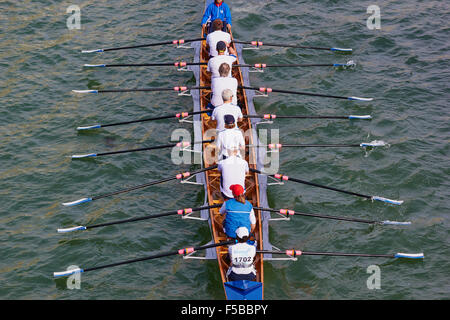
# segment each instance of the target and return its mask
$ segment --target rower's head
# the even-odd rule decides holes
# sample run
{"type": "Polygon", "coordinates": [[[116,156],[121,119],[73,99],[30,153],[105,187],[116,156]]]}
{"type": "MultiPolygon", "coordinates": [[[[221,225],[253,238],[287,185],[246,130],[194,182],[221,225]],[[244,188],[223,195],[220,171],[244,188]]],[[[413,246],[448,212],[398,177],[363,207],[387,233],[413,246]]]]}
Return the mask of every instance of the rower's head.
{"type": "Polygon", "coordinates": [[[213,31],[218,31],[222,30],[223,26],[223,23],[221,19],[217,19],[213,21],[212,25],[213,31]]]}
{"type": "Polygon", "coordinates": [[[242,186],[238,184],[234,184],[236,185],[232,185],[228,188],[232,191],[234,199],[242,203],[245,203],[245,194],[243,186],[242,186]]]}
{"type": "Polygon", "coordinates": [[[219,67],[219,73],[220,77],[228,77],[230,73],[230,66],[229,64],[224,62],[219,67]]]}
{"type": "Polygon", "coordinates": [[[235,231],[237,238],[237,239],[239,243],[243,243],[247,241],[249,236],[249,230],[245,227],[240,227],[235,231]]]}
{"type": "Polygon", "coordinates": [[[218,55],[224,55],[227,47],[225,42],[223,41],[218,41],[216,45],[216,49],[218,53],[218,55]]]}
{"type": "Polygon", "coordinates": [[[224,1],[222,0],[215,0],[216,5],[217,4],[220,4],[224,1]]]}
{"type": "Polygon", "coordinates": [[[233,97],[233,93],[231,89],[226,89],[222,91],[222,98],[224,103],[229,103],[231,102],[233,97]]]}
{"type": "Polygon", "coordinates": [[[235,119],[233,115],[229,114],[228,114],[224,116],[224,125],[226,129],[230,129],[235,128],[235,119]]]}

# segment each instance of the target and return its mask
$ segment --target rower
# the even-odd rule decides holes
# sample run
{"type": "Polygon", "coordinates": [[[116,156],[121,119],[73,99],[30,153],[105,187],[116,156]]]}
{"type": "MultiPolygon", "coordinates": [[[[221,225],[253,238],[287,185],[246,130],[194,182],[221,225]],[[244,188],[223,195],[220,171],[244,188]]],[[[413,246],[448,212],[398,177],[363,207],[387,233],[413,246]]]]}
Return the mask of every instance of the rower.
{"type": "MultiPolygon", "coordinates": [[[[206,27],[206,23],[209,21],[213,21],[219,19],[223,21],[223,31],[227,31],[227,29],[231,29],[232,22],[230,9],[228,5],[221,0],[215,0],[213,4],[212,2],[206,9],[202,19],[202,28],[206,27]]],[[[208,34],[209,32],[212,30],[208,30],[208,34]]]]}
{"type": "MultiPolygon", "coordinates": [[[[222,97],[224,102],[225,103],[213,109],[211,119],[212,121],[216,121],[216,130],[220,131],[225,129],[225,121],[224,117],[228,114],[232,115],[237,122],[243,121],[243,115],[240,107],[236,105],[232,104],[233,94],[232,90],[228,89],[224,89],[222,93],[222,97]]],[[[235,128],[237,125],[235,122],[235,128]]]]}
{"type": "Polygon", "coordinates": [[[228,253],[231,263],[226,275],[227,277],[227,281],[232,281],[245,280],[254,281],[256,277],[256,270],[253,264],[254,259],[256,254],[256,246],[248,243],[249,237],[249,230],[245,227],[241,227],[236,230],[236,234],[238,243],[228,246],[228,253]]]}
{"type": "MultiPolygon", "coordinates": [[[[231,42],[231,37],[229,33],[221,31],[223,26],[223,24],[222,20],[218,19],[217,19],[213,21],[212,26],[213,32],[209,33],[206,38],[207,49],[209,52],[210,57],[214,57],[218,55],[218,53],[216,49],[216,46],[219,41],[224,41],[228,48],[231,42]]],[[[228,55],[228,50],[226,50],[225,55],[228,55]]]]}
{"type": "Polygon", "coordinates": [[[211,83],[211,104],[213,108],[222,105],[224,102],[222,96],[223,90],[228,89],[232,90],[233,95],[232,102],[235,105],[237,105],[237,92],[238,82],[236,78],[230,76],[230,65],[224,62],[220,65],[218,71],[220,77],[212,78],[211,83]]]}
{"type": "Polygon", "coordinates": [[[235,51],[232,46],[228,45],[229,56],[225,54],[227,48],[227,44],[223,41],[219,41],[216,45],[216,49],[218,53],[218,55],[209,59],[207,66],[207,71],[211,73],[211,79],[216,77],[220,77],[219,68],[222,63],[226,63],[230,66],[230,70],[228,76],[231,77],[231,71],[232,65],[237,59],[237,55],[235,51]]]}
{"type": "MultiPolygon", "coordinates": [[[[224,231],[229,238],[237,238],[236,232],[239,227],[244,227],[253,232],[256,225],[256,218],[254,212],[253,207],[251,203],[245,199],[245,192],[243,186],[239,184],[232,184],[229,188],[232,192],[234,198],[228,200],[224,202],[219,212],[225,215],[223,222],[223,227],[224,231]]],[[[246,161],[238,158],[236,158],[242,161],[246,161]]],[[[227,161],[229,158],[228,159],[223,161],[227,161]]]]}
{"type": "Polygon", "coordinates": [[[218,159],[223,160],[229,157],[233,153],[237,150],[237,156],[242,158],[245,152],[245,141],[241,130],[235,127],[235,118],[231,115],[225,115],[224,119],[225,121],[225,130],[219,131],[215,141],[218,152],[218,159]]]}

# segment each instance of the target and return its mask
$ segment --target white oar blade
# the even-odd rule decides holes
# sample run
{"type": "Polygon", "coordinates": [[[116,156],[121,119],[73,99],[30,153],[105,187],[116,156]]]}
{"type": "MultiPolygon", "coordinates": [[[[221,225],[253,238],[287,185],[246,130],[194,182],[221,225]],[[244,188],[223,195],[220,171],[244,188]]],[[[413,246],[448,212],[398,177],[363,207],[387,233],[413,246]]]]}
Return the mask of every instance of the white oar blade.
{"type": "Polygon", "coordinates": [[[57,229],[57,232],[60,233],[65,233],[81,230],[86,230],[86,227],[84,226],[77,226],[75,227],[67,228],[63,228],[57,229]]]}
{"type": "Polygon", "coordinates": [[[386,220],[381,222],[381,223],[385,225],[411,225],[411,222],[407,221],[408,222],[402,222],[386,220]]]}
{"type": "Polygon", "coordinates": [[[394,200],[382,197],[376,196],[372,196],[372,200],[375,200],[380,201],[397,205],[400,205],[405,201],[401,200],[394,200]]]}
{"type": "Polygon", "coordinates": [[[77,93],[98,93],[98,90],[72,90],[72,92],[77,93]]]}
{"type": "Polygon", "coordinates": [[[80,52],[85,53],[91,53],[104,52],[104,50],[102,49],[97,49],[93,50],[83,50],[80,52]]]}
{"type": "Polygon", "coordinates": [[[85,130],[94,129],[101,128],[101,125],[98,124],[98,125],[87,126],[83,127],[77,127],[77,130],[85,130]]]}
{"type": "Polygon", "coordinates": [[[383,141],[381,140],[374,140],[374,141],[367,143],[361,143],[360,146],[363,147],[380,147],[388,145],[383,141]]]}
{"type": "Polygon", "coordinates": [[[351,119],[355,119],[368,120],[372,119],[371,115],[351,115],[347,118],[351,119]]]}
{"type": "Polygon", "coordinates": [[[97,155],[96,153],[92,153],[90,154],[74,155],[72,155],[72,159],[77,159],[89,157],[96,157],[97,155]]]}
{"type": "Polygon", "coordinates": [[[371,101],[374,99],[372,98],[366,98],[351,96],[353,97],[348,97],[349,100],[362,101],[371,101]]]}
{"type": "Polygon", "coordinates": [[[75,269],[59,272],[54,272],[53,275],[55,277],[60,277],[69,276],[73,274],[85,272],[83,271],[85,270],[78,268],[76,269],[75,269]]]}
{"type": "Polygon", "coordinates": [[[84,198],[70,202],[63,203],[64,206],[73,206],[83,203],[87,202],[92,201],[92,198],[84,198]]]}
{"type": "Polygon", "coordinates": [[[84,64],[84,67],[104,67],[107,65],[103,64],[84,64]]]}
{"type": "Polygon", "coordinates": [[[346,52],[352,52],[352,49],[350,48],[331,48],[331,51],[335,51],[346,52]]]}
{"type": "Polygon", "coordinates": [[[402,258],[419,259],[424,259],[424,254],[422,253],[413,254],[405,253],[396,253],[395,256],[395,258],[402,258]]]}

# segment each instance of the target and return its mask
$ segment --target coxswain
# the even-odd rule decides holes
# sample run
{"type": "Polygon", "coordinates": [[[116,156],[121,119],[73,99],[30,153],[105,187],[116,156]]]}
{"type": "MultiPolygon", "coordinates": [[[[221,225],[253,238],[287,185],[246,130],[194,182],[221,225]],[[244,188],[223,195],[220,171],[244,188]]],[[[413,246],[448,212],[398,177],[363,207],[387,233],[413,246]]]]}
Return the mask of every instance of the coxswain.
{"type": "Polygon", "coordinates": [[[218,158],[220,160],[224,160],[237,151],[237,156],[242,158],[245,154],[245,140],[241,130],[235,127],[235,118],[231,115],[225,115],[224,119],[225,121],[225,129],[218,132],[215,142],[217,150],[218,158]]]}
{"type": "Polygon", "coordinates": [[[232,46],[228,46],[229,55],[225,54],[227,47],[226,43],[222,41],[218,41],[216,45],[216,49],[218,53],[218,55],[214,57],[209,59],[207,66],[207,71],[211,73],[211,78],[220,77],[219,68],[222,63],[226,63],[230,66],[230,70],[228,76],[231,77],[231,71],[232,65],[237,59],[236,51],[234,50],[232,46]]]}
{"type": "MultiPolygon", "coordinates": [[[[224,117],[228,114],[233,115],[234,119],[238,122],[243,121],[243,115],[240,107],[236,105],[232,104],[233,95],[232,90],[228,89],[224,89],[222,93],[223,104],[215,108],[212,113],[211,120],[216,122],[216,130],[220,131],[225,129],[225,121],[224,117]]],[[[237,127],[237,122],[234,126],[237,127]]]]}
{"type": "MultiPolygon", "coordinates": [[[[244,227],[253,232],[256,225],[256,218],[254,212],[253,207],[251,203],[245,199],[245,192],[243,186],[239,184],[232,184],[229,188],[232,192],[233,198],[228,200],[224,202],[219,212],[225,215],[223,222],[223,227],[224,231],[229,238],[237,238],[236,231],[239,227],[244,227]]],[[[243,161],[245,160],[239,159],[243,161]]]]}
{"type": "MultiPolygon", "coordinates": [[[[209,53],[210,57],[214,57],[218,55],[218,53],[216,47],[218,42],[221,41],[225,42],[225,43],[227,47],[230,45],[231,41],[231,37],[229,33],[222,31],[223,22],[219,19],[215,19],[212,24],[212,28],[213,32],[209,33],[206,38],[207,50],[209,50],[209,53]]],[[[228,55],[228,51],[226,48],[225,55],[228,55]]]]}
{"type": "Polygon", "coordinates": [[[219,19],[223,21],[224,31],[231,28],[232,22],[231,16],[231,12],[229,6],[221,0],[215,0],[213,4],[212,2],[206,9],[201,22],[203,28],[208,21],[213,21],[219,19]]]}
{"type": "Polygon", "coordinates": [[[249,237],[249,230],[245,227],[239,227],[236,231],[237,243],[228,247],[228,253],[231,263],[226,275],[227,277],[227,281],[232,281],[245,280],[254,281],[256,277],[256,270],[253,264],[254,259],[256,254],[256,246],[248,243],[249,237]]]}

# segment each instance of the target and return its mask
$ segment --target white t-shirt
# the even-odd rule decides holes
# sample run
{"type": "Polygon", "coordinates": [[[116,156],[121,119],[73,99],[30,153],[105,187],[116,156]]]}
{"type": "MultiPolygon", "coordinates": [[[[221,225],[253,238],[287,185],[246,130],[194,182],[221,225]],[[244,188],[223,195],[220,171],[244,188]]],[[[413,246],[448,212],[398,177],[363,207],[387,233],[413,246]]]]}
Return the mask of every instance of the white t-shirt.
{"type": "Polygon", "coordinates": [[[232,264],[230,268],[227,273],[228,275],[232,270],[236,274],[247,274],[252,273],[257,274],[253,264],[254,258],[256,254],[256,247],[247,243],[237,243],[229,246],[228,250],[230,258],[232,264]]]}
{"type": "Polygon", "coordinates": [[[233,198],[232,191],[229,189],[231,185],[238,184],[245,187],[245,179],[246,175],[249,171],[248,162],[236,156],[231,156],[226,159],[218,161],[218,169],[221,173],[221,181],[222,181],[220,189],[223,194],[229,198],[233,198]]]}
{"type": "MultiPolygon", "coordinates": [[[[231,129],[225,129],[219,132],[217,136],[216,142],[216,146],[219,152],[219,159],[222,159],[222,155],[223,156],[229,157],[228,151],[236,149],[240,149],[241,147],[245,147],[245,141],[241,130],[237,128],[231,129]]],[[[240,156],[240,153],[237,154],[240,156]]]]}
{"type": "MultiPolygon", "coordinates": [[[[216,48],[218,42],[221,41],[225,42],[227,44],[231,42],[231,38],[229,33],[219,30],[211,33],[207,35],[206,41],[209,46],[209,53],[211,57],[214,57],[218,55],[216,48]]],[[[228,49],[226,49],[225,54],[228,55],[228,49]]]]}
{"type": "Polygon", "coordinates": [[[237,60],[236,56],[232,55],[219,55],[217,56],[209,59],[207,67],[207,71],[211,72],[212,73],[211,77],[213,78],[216,77],[220,77],[219,71],[218,71],[221,64],[224,63],[228,63],[230,67],[230,72],[228,76],[231,77],[232,64],[237,60]]]}
{"type": "Polygon", "coordinates": [[[212,96],[211,99],[211,104],[216,107],[223,104],[222,92],[226,89],[230,89],[233,93],[232,102],[233,104],[237,105],[237,92],[238,82],[236,78],[230,77],[215,77],[217,78],[212,78],[211,83],[212,96]]]}
{"type": "Polygon", "coordinates": [[[230,103],[228,103],[217,107],[214,109],[212,114],[211,119],[217,121],[216,129],[220,131],[225,129],[224,124],[225,126],[225,122],[224,117],[229,114],[233,115],[235,120],[236,126],[234,127],[237,127],[237,122],[239,118],[243,118],[243,115],[241,109],[237,106],[230,103]]]}

